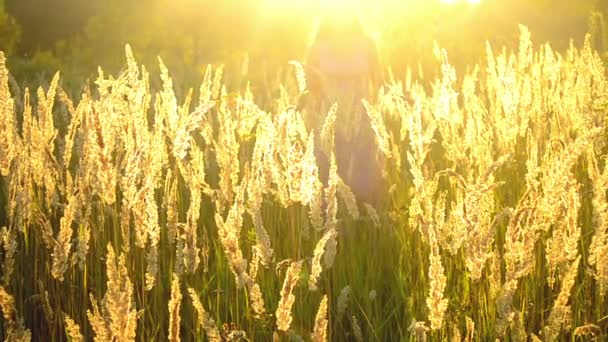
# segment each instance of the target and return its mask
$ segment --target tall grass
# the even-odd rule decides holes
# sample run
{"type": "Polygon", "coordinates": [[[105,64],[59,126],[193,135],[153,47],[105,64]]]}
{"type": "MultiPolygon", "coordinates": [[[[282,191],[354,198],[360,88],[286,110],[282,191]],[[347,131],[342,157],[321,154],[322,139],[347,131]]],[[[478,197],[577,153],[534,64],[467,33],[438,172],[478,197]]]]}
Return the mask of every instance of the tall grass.
{"type": "Polygon", "coordinates": [[[408,73],[404,80],[391,79],[380,90],[376,101],[363,103],[371,119],[387,186],[378,206],[358,202],[341,177],[334,157],[333,132],[341,117],[339,106],[331,109],[320,133],[307,129],[297,101],[307,85],[300,74],[297,87],[284,87],[272,113],[260,109],[249,89],[235,95],[222,86],[222,68],[209,68],[199,90],[178,101],[169,72],[160,61],[162,89],[150,90],[150,76],[126,47],[127,69],[115,78],[100,70],[95,90],[85,91],[77,102],[67,97],[56,75],[47,89],[37,89],[33,106],[28,89],[22,98],[12,93],[4,58],[0,53],[1,268],[0,307],[4,323],[0,335],[7,340],[92,340],[100,341],[225,340],[383,340],[567,340],[579,335],[601,338],[608,321],[608,196],[607,140],[608,86],[603,63],[589,42],[560,54],[547,44],[535,47],[523,26],[519,51],[494,50],[488,43],[485,63],[458,77],[444,50],[435,50],[442,77],[427,85],[408,73]],[[320,181],[313,134],[319,134],[330,165],[327,185],[320,181]]]}

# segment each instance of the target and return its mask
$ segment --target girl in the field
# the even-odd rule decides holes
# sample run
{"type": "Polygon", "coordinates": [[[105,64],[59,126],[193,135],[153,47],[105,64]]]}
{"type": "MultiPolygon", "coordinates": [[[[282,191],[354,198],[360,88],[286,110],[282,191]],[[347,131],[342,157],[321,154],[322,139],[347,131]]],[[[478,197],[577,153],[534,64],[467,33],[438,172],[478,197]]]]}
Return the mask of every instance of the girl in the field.
{"type": "MultiPolygon", "coordinates": [[[[370,120],[361,101],[365,98],[372,103],[375,90],[379,87],[380,73],[376,45],[366,33],[360,19],[355,15],[342,15],[323,18],[319,25],[316,38],[310,48],[307,62],[309,95],[306,119],[309,129],[313,129],[318,139],[328,111],[334,103],[339,104],[335,126],[335,153],[339,174],[346,184],[350,186],[358,200],[372,204],[377,204],[382,185],[382,169],[370,120]]],[[[318,143],[316,149],[322,180],[327,181],[329,156],[321,152],[318,143]]]]}

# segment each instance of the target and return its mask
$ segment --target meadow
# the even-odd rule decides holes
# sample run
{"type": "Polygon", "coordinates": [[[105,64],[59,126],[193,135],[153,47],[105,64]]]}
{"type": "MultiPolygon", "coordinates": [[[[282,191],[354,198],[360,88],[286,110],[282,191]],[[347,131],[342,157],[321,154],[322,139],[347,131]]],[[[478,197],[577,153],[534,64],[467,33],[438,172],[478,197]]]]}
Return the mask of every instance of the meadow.
{"type": "Polygon", "coordinates": [[[297,62],[274,100],[260,104],[249,87],[237,91],[223,86],[223,67],[208,67],[200,87],[177,99],[170,72],[159,59],[161,75],[150,75],[127,45],[125,69],[119,75],[106,75],[100,67],[95,87],[72,99],[62,87],[60,74],[34,92],[16,87],[0,53],[0,278],[1,337],[8,341],[514,341],[601,341],[608,327],[608,126],[608,82],[605,65],[588,38],[583,46],[555,52],[549,44],[533,44],[529,30],[523,27],[516,52],[489,44],[479,66],[457,71],[449,63],[449,52],[436,47],[438,78],[430,81],[412,69],[405,75],[389,75],[376,98],[364,102],[373,128],[386,187],[379,205],[360,202],[341,178],[334,155],[334,131],[339,122],[340,106],[331,107],[319,132],[307,129],[299,101],[307,91],[306,78],[297,62]],[[322,152],[331,160],[327,185],[320,181],[313,137],[323,140],[322,152]]]}

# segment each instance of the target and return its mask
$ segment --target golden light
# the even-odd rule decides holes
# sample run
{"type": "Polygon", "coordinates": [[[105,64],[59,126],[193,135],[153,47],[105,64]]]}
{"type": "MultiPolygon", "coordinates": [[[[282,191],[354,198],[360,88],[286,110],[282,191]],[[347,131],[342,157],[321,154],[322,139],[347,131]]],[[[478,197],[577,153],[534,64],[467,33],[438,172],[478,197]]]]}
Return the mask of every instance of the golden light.
{"type": "Polygon", "coordinates": [[[423,4],[430,5],[439,3],[448,5],[461,4],[480,4],[482,0],[437,0],[433,1],[425,0],[264,0],[265,7],[269,9],[271,8],[278,9],[290,7],[295,7],[319,10],[341,10],[364,9],[378,7],[393,7],[396,5],[400,5],[409,7],[414,6],[419,6],[423,4]]]}
{"type": "Polygon", "coordinates": [[[441,3],[444,4],[451,5],[467,3],[473,5],[480,4],[481,2],[481,0],[441,0],[441,3]]]}

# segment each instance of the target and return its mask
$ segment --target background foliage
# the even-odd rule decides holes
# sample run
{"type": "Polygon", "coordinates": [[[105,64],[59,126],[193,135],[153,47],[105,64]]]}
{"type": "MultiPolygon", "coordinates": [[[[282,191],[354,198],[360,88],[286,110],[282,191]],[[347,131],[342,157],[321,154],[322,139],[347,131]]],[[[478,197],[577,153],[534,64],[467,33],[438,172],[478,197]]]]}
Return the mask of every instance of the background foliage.
{"type": "MultiPolygon", "coordinates": [[[[242,71],[247,70],[247,79],[268,85],[289,60],[303,60],[313,29],[314,18],[322,13],[302,7],[299,1],[280,2],[265,0],[254,1],[236,0],[211,1],[207,0],[90,0],[0,0],[0,47],[8,56],[10,70],[21,84],[32,85],[43,79],[49,79],[58,69],[62,69],[64,88],[66,82],[77,88],[87,79],[95,78],[98,65],[111,72],[118,72],[124,63],[122,53],[125,43],[129,43],[145,65],[157,73],[157,56],[161,57],[180,81],[177,91],[181,93],[180,86],[193,86],[198,83],[207,64],[227,64],[228,87],[242,85],[242,71]],[[245,62],[256,68],[244,69],[245,62]],[[278,7],[278,3],[289,4],[278,7]]],[[[403,73],[408,65],[420,65],[424,71],[435,72],[432,50],[434,40],[450,51],[452,63],[459,67],[475,64],[484,48],[483,42],[490,39],[495,46],[515,47],[518,39],[517,24],[525,24],[534,34],[533,39],[538,42],[550,41],[557,50],[567,49],[571,37],[579,47],[591,22],[600,23],[600,14],[608,12],[607,2],[595,0],[559,1],[537,0],[533,1],[517,0],[510,1],[486,0],[476,6],[441,6],[438,1],[420,1],[408,0],[388,8],[375,6],[364,11],[369,30],[379,42],[384,61],[398,73],[403,73]],[[598,13],[593,22],[591,12],[598,13]]],[[[606,25],[596,32],[606,34],[606,25]]]]}

